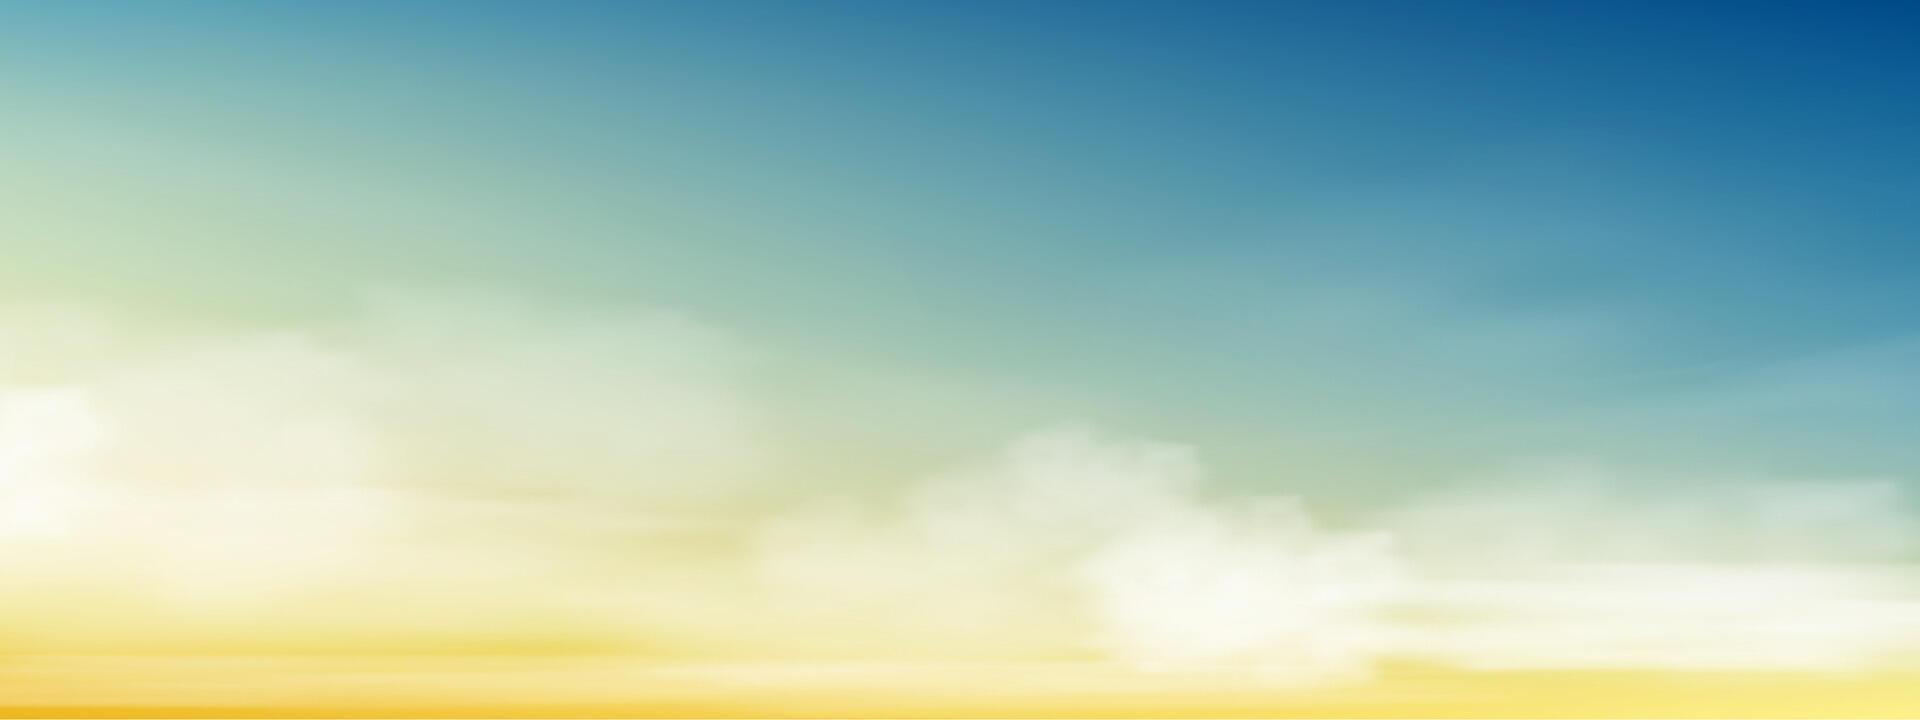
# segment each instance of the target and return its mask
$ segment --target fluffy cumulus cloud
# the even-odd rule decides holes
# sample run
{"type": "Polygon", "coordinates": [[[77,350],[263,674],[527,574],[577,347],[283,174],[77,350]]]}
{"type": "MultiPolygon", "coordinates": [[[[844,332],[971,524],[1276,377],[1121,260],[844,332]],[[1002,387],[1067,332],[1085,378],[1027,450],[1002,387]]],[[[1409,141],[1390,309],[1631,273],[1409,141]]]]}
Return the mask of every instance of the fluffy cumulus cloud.
{"type": "Polygon", "coordinates": [[[1902,564],[1920,538],[1898,484],[1872,481],[1819,483],[1761,481],[1665,483],[1629,492],[1632,481],[1589,468],[1529,467],[1487,484],[1413,500],[1348,528],[1317,526],[1296,497],[1210,497],[1191,450],[1173,445],[1101,438],[1083,429],[1041,432],[1017,442],[997,464],[925,482],[896,500],[862,511],[841,506],[796,513],[762,535],[763,573],[796,603],[816,602],[899,632],[927,631],[939,622],[974,617],[963,628],[1017,627],[1020,615],[1059,612],[1093,621],[1075,640],[1144,670],[1248,671],[1283,684],[1364,679],[1384,661],[1411,660],[1482,669],[1605,668],[1840,670],[1871,667],[1920,648],[1920,584],[1902,564]]]}
{"type": "Polygon", "coordinates": [[[753,391],[747,354],[724,334],[673,313],[641,310],[598,314],[492,297],[396,295],[371,298],[358,314],[293,329],[161,329],[104,314],[47,306],[0,309],[0,607],[7,652],[129,651],[149,646],[294,651],[304,647],[451,648],[612,646],[635,652],[670,652],[675,642],[735,657],[991,660],[1092,659],[1150,672],[1238,672],[1283,685],[1355,682],[1400,659],[1470,668],[1854,669],[1879,666],[1920,652],[1920,584],[1908,567],[1920,549],[1920,525],[1899,482],[1657,478],[1579,466],[1524,467],[1490,481],[1416,497],[1336,525],[1316,520],[1303,498],[1212,482],[1193,448],[1067,426],[1030,433],[983,460],[859,496],[792,499],[814,484],[772,463],[773,404],[753,391]]]}
{"type": "Polygon", "coordinates": [[[758,409],[739,388],[740,353],[722,334],[671,313],[636,312],[595,318],[490,297],[383,296],[367,302],[360,314],[299,329],[183,329],[165,334],[92,313],[34,308],[8,313],[0,337],[0,530],[0,592],[16,610],[0,622],[57,637],[42,613],[85,614],[69,597],[126,597],[99,614],[265,611],[274,603],[334,593],[436,593],[468,606],[537,600],[563,569],[590,524],[603,542],[696,518],[750,481],[762,463],[758,409]],[[539,523],[499,508],[540,508],[539,523]]]}
{"type": "Polygon", "coordinates": [[[1394,587],[1399,572],[1383,536],[1324,532],[1289,498],[1264,498],[1242,504],[1215,503],[1202,495],[1202,470],[1187,447],[1149,442],[1114,442],[1072,427],[1040,432],[1017,442],[998,461],[926,482],[877,512],[837,505],[801,512],[768,526],[760,538],[762,570],[802,618],[844,613],[867,624],[893,621],[895,633],[940,633],[943,646],[999,631],[1024,632],[1033,616],[1051,613],[1091,622],[1083,642],[1142,667],[1246,666],[1286,679],[1360,672],[1375,625],[1369,615],[1394,587]]]}
{"type": "Polygon", "coordinates": [[[1758,479],[1645,483],[1586,467],[1537,467],[1495,483],[1427,498],[1382,517],[1424,574],[1407,599],[1441,620],[1400,629],[1399,652],[1480,668],[1859,669],[1920,649],[1920,579],[1908,566],[1920,533],[1900,484],[1884,481],[1795,482],[1758,479]]]}

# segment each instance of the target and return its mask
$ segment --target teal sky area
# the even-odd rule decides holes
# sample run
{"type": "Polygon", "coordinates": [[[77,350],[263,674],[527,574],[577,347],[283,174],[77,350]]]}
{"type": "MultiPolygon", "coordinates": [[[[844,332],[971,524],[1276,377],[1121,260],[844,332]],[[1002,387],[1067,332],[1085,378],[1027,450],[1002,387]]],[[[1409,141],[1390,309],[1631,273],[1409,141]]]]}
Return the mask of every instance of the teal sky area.
{"type": "Polygon", "coordinates": [[[266,318],[329,312],[371,287],[458,287],[560,298],[587,306],[658,305],[698,315],[790,359],[771,378],[852,446],[908,434],[927,451],[994,442],[1038,419],[1072,417],[1197,444],[1232,483],[1319,482],[1363,498],[1539,455],[1722,473],[1913,476],[1920,456],[1910,432],[1920,421],[1920,170],[1919,11],[1896,3],[1254,3],[175,3],[0,3],[0,282],[7,298],[110,297],[159,313],[266,318]]]}

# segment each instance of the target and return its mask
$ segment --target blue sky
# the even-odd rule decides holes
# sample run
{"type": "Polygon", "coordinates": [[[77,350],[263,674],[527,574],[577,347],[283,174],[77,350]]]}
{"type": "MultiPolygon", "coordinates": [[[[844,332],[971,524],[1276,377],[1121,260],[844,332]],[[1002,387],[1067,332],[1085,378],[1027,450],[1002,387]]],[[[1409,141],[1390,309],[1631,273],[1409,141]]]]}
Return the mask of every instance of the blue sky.
{"type": "Polygon", "coordinates": [[[110,229],[21,252],[21,282],[147,291],[175,302],[309,311],[366,282],[486,285],[681,306],[832,357],[1057,393],[1052,406],[1258,450],[1279,434],[1324,436],[1345,455],[1576,452],[1620,442],[1764,464],[1842,461],[1862,471],[1899,471],[1914,459],[1895,437],[1910,405],[1832,409],[1774,426],[1753,417],[1641,421],[1635,413],[1771,369],[1900,344],[1911,332],[1916,135],[1911,12],[1894,4],[1462,4],[1347,3],[1167,4],[658,3],[233,5],[6,7],[3,35],[21,172],[96,184],[91,209],[174,239],[135,242],[110,229]],[[225,210],[157,220],[142,201],[225,210]]]}

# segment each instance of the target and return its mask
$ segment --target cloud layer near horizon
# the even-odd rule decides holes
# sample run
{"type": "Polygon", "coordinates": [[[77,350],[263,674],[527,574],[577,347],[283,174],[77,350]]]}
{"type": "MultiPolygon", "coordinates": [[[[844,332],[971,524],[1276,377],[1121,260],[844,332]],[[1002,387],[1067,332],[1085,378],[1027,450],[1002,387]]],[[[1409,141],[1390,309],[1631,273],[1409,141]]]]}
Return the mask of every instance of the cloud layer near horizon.
{"type": "Polygon", "coordinates": [[[1583,465],[1520,467],[1489,482],[1414,495],[1340,525],[1316,520],[1307,500],[1284,492],[1232,493],[1210,480],[1195,448],[1063,425],[1020,435],[1000,454],[846,498],[817,492],[782,466],[779,447],[806,439],[804,419],[755,392],[746,349],[722,332],[670,312],[584,313],[488,296],[378,297],[355,317],[302,329],[153,330],[97,313],[42,307],[0,313],[0,595],[10,609],[0,620],[9,652],[113,651],[152,648],[366,651],[491,648],[731,657],[1108,658],[1142,670],[1243,672],[1283,684],[1362,680],[1384,661],[1419,660],[1469,668],[1850,669],[1897,661],[1920,650],[1920,590],[1906,566],[1920,535],[1899,483],[1634,478],[1583,465]],[[803,500],[770,513],[757,509],[797,494],[803,500]]]}
{"type": "Polygon", "coordinates": [[[1383,660],[1418,660],[1478,669],[1864,669],[1920,650],[1920,581],[1903,562],[1920,536],[1896,483],[1752,481],[1631,490],[1632,480],[1581,467],[1533,467],[1471,489],[1412,498],[1346,530],[1319,526],[1294,496],[1220,497],[1209,495],[1191,447],[1114,439],[1069,427],[1027,436],[987,469],[937,478],[906,492],[891,506],[861,512],[838,506],[794,515],[764,538],[769,570],[788,592],[810,593],[822,605],[907,634],[951,623],[968,632],[1005,626],[1019,611],[1060,603],[1088,622],[1088,641],[1141,669],[1240,670],[1278,681],[1317,682],[1364,677],[1383,660]]]}

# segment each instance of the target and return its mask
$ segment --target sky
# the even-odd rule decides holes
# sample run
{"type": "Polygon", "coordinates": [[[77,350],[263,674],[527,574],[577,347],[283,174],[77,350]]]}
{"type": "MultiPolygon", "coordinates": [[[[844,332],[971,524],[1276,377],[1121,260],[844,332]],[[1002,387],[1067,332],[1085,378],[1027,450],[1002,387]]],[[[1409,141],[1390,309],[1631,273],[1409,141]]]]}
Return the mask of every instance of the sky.
{"type": "Polygon", "coordinates": [[[1895,3],[1415,3],[431,2],[264,3],[0,3],[0,716],[1194,717],[1913,717],[1920,674],[1920,327],[1920,206],[1919,13],[1895,3]]]}

